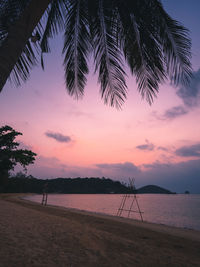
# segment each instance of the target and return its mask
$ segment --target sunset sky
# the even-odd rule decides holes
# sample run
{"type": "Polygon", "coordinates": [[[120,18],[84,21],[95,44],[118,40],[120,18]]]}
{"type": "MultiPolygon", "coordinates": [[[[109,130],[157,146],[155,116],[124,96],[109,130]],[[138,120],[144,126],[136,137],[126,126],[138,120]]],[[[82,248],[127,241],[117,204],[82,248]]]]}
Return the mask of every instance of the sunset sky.
{"type": "Polygon", "coordinates": [[[135,79],[128,71],[128,98],[120,111],[105,105],[100,96],[96,77],[91,68],[83,99],[78,101],[70,97],[66,91],[64,81],[64,71],[62,65],[63,60],[61,53],[63,44],[62,37],[58,37],[53,41],[51,46],[52,50],[51,54],[45,55],[45,72],[39,67],[35,67],[28,82],[17,88],[8,82],[0,95],[0,125],[7,124],[24,134],[19,139],[23,146],[37,153],[37,159],[34,165],[28,166],[28,173],[39,178],[74,177],[106,177],[127,182],[129,177],[135,177],[137,187],[149,184],[155,184],[177,192],[188,190],[193,193],[200,193],[200,17],[200,0],[166,0],[162,3],[170,15],[179,21],[190,30],[190,34],[192,41],[192,63],[194,72],[193,79],[188,88],[180,87],[174,88],[168,81],[160,87],[160,92],[151,106],[138,94],[135,79]]]}

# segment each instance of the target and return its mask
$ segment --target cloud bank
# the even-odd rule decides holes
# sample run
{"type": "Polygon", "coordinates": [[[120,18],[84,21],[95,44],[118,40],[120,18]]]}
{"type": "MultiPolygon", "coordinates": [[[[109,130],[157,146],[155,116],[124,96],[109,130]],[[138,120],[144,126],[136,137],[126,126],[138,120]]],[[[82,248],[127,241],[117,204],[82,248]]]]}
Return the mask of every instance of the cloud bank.
{"type": "Polygon", "coordinates": [[[175,153],[176,155],[184,157],[200,157],[200,143],[197,144],[196,144],[189,146],[184,146],[176,150],[175,153]]]}
{"type": "Polygon", "coordinates": [[[98,171],[104,175],[110,177],[117,177],[117,179],[119,179],[123,177],[131,177],[141,172],[140,168],[135,165],[131,162],[126,162],[122,163],[114,163],[110,164],[106,163],[102,164],[98,164],[94,165],[98,168],[98,171]]]}
{"type": "Polygon", "coordinates": [[[67,164],[63,164],[59,159],[53,157],[51,158],[46,157],[38,156],[34,165],[30,165],[28,168],[28,174],[31,174],[36,177],[41,178],[48,178],[48,179],[61,177],[65,178],[86,177],[105,177],[110,178],[114,180],[119,180],[124,182],[128,182],[128,177],[134,177],[136,181],[136,187],[140,187],[145,185],[152,184],[158,185],[178,193],[184,192],[188,190],[192,193],[200,193],[200,159],[193,160],[189,160],[185,162],[173,163],[162,163],[158,161],[153,163],[144,165],[138,166],[131,162],[117,163],[110,163],[97,164],[90,166],[72,166],[67,164]]]}

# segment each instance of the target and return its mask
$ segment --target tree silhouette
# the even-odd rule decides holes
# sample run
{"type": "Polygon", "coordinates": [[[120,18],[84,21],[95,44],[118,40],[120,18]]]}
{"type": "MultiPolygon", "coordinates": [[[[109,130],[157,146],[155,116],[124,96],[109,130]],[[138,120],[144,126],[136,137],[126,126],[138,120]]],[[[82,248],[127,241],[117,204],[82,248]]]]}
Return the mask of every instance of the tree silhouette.
{"type": "Polygon", "coordinates": [[[78,98],[83,95],[88,71],[88,56],[93,53],[95,68],[99,78],[101,96],[104,102],[119,108],[126,98],[127,90],[123,61],[127,63],[132,73],[135,74],[139,92],[150,104],[157,93],[160,85],[168,76],[175,85],[181,82],[187,83],[191,76],[190,51],[191,45],[187,30],[179,23],[168,15],[159,0],[51,0],[1,0],[0,7],[0,91],[1,91],[10,74],[17,84],[28,79],[31,67],[36,65],[40,56],[42,66],[44,66],[43,53],[50,52],[49,38],[53,37],[60,31],[64,31],[64,45],[63,50],[66,88],[69,94],[78,98]]]}
{"type": "Polygon", "coordinates": [[[35,159],[36,154],[30,150],[24,149],[18,149],[19,143],[15,142],[15,138],[20,135],[22,135],[22,133],[16,131],[11,127],[6,125],[0,128],[0,186],[3,186],[6,182],[9,176],[9,172],[14,169],[14,167],[18,164],[22,165],[26,170],[26,166],[33,163],[35,159]]]}

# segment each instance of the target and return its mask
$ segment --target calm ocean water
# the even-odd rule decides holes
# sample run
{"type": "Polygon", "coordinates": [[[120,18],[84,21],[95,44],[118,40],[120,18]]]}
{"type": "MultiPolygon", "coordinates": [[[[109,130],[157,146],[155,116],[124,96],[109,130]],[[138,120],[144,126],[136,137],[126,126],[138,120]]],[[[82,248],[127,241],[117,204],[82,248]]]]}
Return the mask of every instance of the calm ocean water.
{"type": "MultiPolygon", "coordinates": [[[[175,195],[153,194],[139,194],[137,198],[140,208],[144,213],[142,214],[145,221],[161,224],[169,225],[178,227],[185,228],[200,230],[200,195],[183,195],[179,194],[175,195]]],[[[112,215],[116,215],[122,199],[122,194],[48,194],[48,204],[70,208],[72,208],[100,213],[108,214],[112,215]]],[[[28,197],[29,201],[30,200],[41,203],[42,195],[36,195],[28,197]]],[[[130,217],[139,220],[140,218],[139,214],[133,212],[130,217]]],[[[128,209],[131,203],[131,197],[126,201],[127,205],[125,208],[128,209]]],[[[135,201],[133,205],[133,210],[137,210],[135,201]]],[[[123,212],[122,215],[123,217],[127,217],[127,212],[123,212]]]]}

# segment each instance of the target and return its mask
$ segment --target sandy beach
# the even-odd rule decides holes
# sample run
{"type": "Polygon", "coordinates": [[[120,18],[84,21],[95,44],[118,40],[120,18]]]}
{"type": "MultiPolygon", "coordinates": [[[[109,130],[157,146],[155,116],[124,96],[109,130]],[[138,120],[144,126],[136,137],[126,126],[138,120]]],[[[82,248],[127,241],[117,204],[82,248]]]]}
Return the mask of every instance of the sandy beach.
{"type": "Polygon", "coordinates": [[[18,194],[2,194],[0,197],[0,266],[4,267],[56,266],[200,266],[200,231],[182,229],[131,220],[127,219],[101,215],[75,210],[49,206],[45,207],[35,203],[21,199],[22,195],[18,194]]]}

